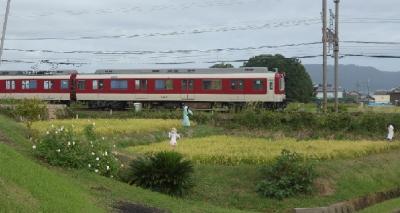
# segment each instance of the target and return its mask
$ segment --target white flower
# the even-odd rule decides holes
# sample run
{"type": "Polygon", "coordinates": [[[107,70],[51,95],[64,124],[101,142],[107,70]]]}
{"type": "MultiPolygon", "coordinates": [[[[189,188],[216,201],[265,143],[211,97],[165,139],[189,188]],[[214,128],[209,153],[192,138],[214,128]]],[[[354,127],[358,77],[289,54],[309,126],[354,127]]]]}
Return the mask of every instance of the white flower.
{"type": "Polygon", "coordinates": [[[64,130],[64,126],[61,126],[60,131],[63,131],[64,130]]]}
{"type": "Polygon", "coordinates": [[[95,145],[91,145],[92,149],[94,146],[95,145]]]}
{"type": "Polygon", "coordinates": [[[55,151],[59,152],[62,150],[58,149],[55,151]]]}
{"type": "Polygon", "coordinates": [[[93,152],[90,154],[95,155],[95,153],[93,152]]]}
{"type": "Polygon", "coordinates": [[[48,130],[46,133],[48,136],[50,134],[48,130]]]}
{"type": "Polygon", "coordinates": [[[55,131],[55,134],[58,134],[58,131],[55,131]]]}
{"type": "Polygon", "coordinates": [[[91,164],[88,164],[88,167],[91,168],[91,164]]]}
{"type": "Polygon", "coordinates": [[[90,144],[93,144],[92,140],[91,142],[90,140],[90,144]]]}
{"type": "Polygon", "coordinates": [[[124,167],[124,164],[121,164],[121,167],[124,167]]]}
{"type": "Polygon", "coordinates": [[[73,141],[72,144],[75,145],[75,141],[73,141]]]}
{"type": "Polygon", "coordinates": [[[108,170],[111,168],[108,166],[105,168],[108,170]]]}
{"type": "Polygon", "coordinates": [[[113,175],[109,176],[112,178],[113,178],[113,175]]]}
{"type": "Polygon", "coordinates": [[[102,137],[102,140],[105,140],[105,137],[102,137]]]}
{"type": "Polygon", "coordinates": [[[116,146],[114,143],[113,147],[115,148],[116,146]]]}
{"type": "Polygon", "coordinates": [[[51,127],[54,128],[54,125],[52,123],[51,127]]]}
{"type": "Polygon", "coordinates": [[[94,121],[92,125],[95,126],[95,122],[94,121]]]}
{"type": "Polygon", "coordinates": [[[35,149],[36,149],[36,145],[33,145],[32,148],[35,149]]]}
{"type": "Polygon", "coordinates": [[[68,140],[68,144],[66,145],[70,146],[71,144],[68,140]]]}
{"type": "Polygon", "coordinates": [[[106,157],[108,154],[106,150],[104,154],[106,157]]]}
{"type": "Polygon", "coordinates": [[[95,171],[97,174],[99,170],[97,169],[95,169],[95,171]]]}
{"type": "Polygon", "coordinates": [[[96,157],[96,161],[99,161],[99,157],[96,157]]]}

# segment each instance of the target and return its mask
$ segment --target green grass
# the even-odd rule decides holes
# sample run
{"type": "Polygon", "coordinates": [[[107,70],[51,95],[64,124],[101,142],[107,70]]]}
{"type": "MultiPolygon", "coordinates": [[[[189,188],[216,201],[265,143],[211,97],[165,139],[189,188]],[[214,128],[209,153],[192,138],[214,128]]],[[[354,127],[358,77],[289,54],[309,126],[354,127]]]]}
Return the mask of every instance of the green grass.
{"type": "Polygon", "coordinates": [[[377,213],[375,212],[384,213],[390,213],[400,210],[400,198],[398,198],[396,199],[390,200],[373,206],[368,208],[361,211],[359,212],[362,213],[377,213]]]}
{"type": "Polygon", "coordinates": [[[100,208],[96,207],[91,196],[86,192],[72,182],[55,174],[48,169],[36,163],[25,157],[3,144],[0,144],[0,194],[0,208],[1,212],[86,212],[105,212],[100,208]]]}

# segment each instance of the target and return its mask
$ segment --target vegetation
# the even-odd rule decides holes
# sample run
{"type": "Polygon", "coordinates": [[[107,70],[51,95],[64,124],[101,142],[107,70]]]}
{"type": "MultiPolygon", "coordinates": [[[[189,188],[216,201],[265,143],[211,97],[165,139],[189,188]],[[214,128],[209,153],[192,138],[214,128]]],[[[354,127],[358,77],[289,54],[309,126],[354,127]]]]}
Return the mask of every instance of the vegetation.
{"type": "Polygon", "coordinates": [[[209,68],[234,68],[234,66],[233,65],[228,63],[226,64],[222,62],[223,63],[215,64],[209,68]]]}
{"type": "Polygon", "coordinates": [[[313,87],[311,79],[304,67],[301,63],[299,59],[291,58],[286,58],[283,56],[278,54],[276,55],[261,55],[250,58],[247,62],[244,63],[244,67],[267,67],[271,70],[274,68],[278,68],[279,71],[285,73],[286,93],[288,101],[308,102],[312,100],[313,94],[313,87]]]}
{"type": "Polygon", "coordinates": [[[281,154],[272,165],[264,168],[262,172],[263,180],[257,186],[257,191],[264,196],[272,198],[281,199],[288,197],[292,197],[298,194],[310,194],[313,189],[313,184],[316,177],[316,173],[312,164],[306,161],[298,154],[294,152],[293,153],[287,150],[282,150],[281,154]]]}
{"type": "Polygon", "coordinates": [[[83,170],[63,170],[51,167],[47,167],[41,164],[35,162],[31,155],[32,151],[32,144],[25,137],[26,128],[10,119],[0,115],[0,169],[0,212],[108,212],[113,211],[117,204],[122,201],[130,203],[131,205],[152,206],[172,212],[183,212],[189,209],[192,212],[197,213],[218,212],[222,213],[239,212],[247,212],[229,208],[227,209],[201,202],[179,199],[175,199],[168,196],[141,189],[135,186],[127,187],[127,184],[83,170]],[[1,143],[12,143],[10,146],[1,143]]]}
{"type": "Polygon", "coordinates": [[[60,166],[68,168],[85,169],[109,177],[114,177],[117,173],[120,164],[119,164],[110,147],[108,147],[106,143],[102,143],[96,136],[94,132],[94,126],[89,125],[85,128],[86,140],[77,137],[72,126],[70,129],[63,126],[50,128],[46,133],[39,141],[40,142],[33,146],[36,156],[47,161],[51,165],[60,166]]]}
{"type": "MultiPolygon", "coordinates": [[[[30,159],[23,156],[0,142],[0,212],[107,212],[100,207],[96,207],[96,203],[92,199],[89,192],[83,189],[68,178],[59,175],[47,168],[35,163],[30,159]]],[[[4,122],[4,117],[1,121],[4,122]]]]}
{"type": "MultiPolygon", "coordinates": [[[[212,136],[208,137],[185,139],[179,141],[175,150],[198,164],[231,165],[247,164],[260,165],[269,163],[282,152],[280,151],[284,149],[298,152],[308,159],[316,159],[323,160],[339,158],[354,158],[368,155],[374,153],[384,152],[393,149],[398,149],[400,144],[384,142],[360,141],[356,142],[352,141],[332,141],[320,140],[298,141],[291,139],[272,140],[270,139],[239,137],[225,136],[212,136]]],[[[126,149],[132,153],[154,153],[171,149],[170,145],[165,142],[148,145],[131,147],[126,149]]]]}
{"type": "Polygon", "coordinates": [[[30,128],[33,121],[39,120],[44,117],[45,117],[46,113],[46,104],[42,101],[35,99],[25,99],[17,103],[15,110],[15,115],[25,121],[28,128],[30,128]]]}
{"type": "Polygon", "coordinates": [[[187,160],[184,160],[182,155],[176,152],[168,152],[160,152],[154,155],[139,158],[131,162],[130,169],[131,171],[130,184],[134,184],[138,186],[171,195],[181,196],[193,187],[191,176],[193,172],[193,167],[191,162],[187,160]]]}
{"type": "Polygon", "coordinates": [[[40,121],[32,123],[32,129],[33,129],[43,134],[46,132],[48,127],[52,125],[55,126],[73,126],[75,130],[79,133],[83,133],[84,128],[88,125],[92,125],[96,126],[95,130],[96,134],[104,136],[108,136],[121,134],[126,135],[133,134],[154,132],[162,130],[166,131],[173,127],[178,127],[182,125],[179,120],[150,119],[71,119],[69,120],[40,121]]]}
{"type": "Polygon", "coordinates": [[[368,208],[361,211],[359,212],[364,213],[368,213],[385,212],[389,212],[387,213],[394,212],[398,212],[400,209],[400,198],[398,198],[396,199],[390,200],[373,206],[368,208]]]}

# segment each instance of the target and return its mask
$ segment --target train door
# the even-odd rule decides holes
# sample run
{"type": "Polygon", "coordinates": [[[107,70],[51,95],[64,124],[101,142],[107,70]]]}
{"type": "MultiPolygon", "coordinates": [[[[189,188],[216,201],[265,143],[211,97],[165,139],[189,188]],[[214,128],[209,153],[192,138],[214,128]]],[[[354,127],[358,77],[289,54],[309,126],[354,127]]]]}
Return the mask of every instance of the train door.
{"type": "Polygon", "coordinates": [[[181,99],[184,100],[194,100],[194,79],[182,79],[181,82],[181,99]]]}

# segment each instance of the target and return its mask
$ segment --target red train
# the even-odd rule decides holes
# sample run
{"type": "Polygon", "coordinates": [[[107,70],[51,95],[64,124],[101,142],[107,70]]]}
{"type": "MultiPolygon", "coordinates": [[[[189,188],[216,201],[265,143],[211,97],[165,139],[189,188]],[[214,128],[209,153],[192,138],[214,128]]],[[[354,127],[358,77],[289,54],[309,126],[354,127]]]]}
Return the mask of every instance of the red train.
{"type": "Polygon", "coordinates": [[[34,72],[12,71],[0,71],[0,98],[11,98],[15,99],[36,98],[43,100],[68,104],[72,101],[79,101],[87,103],[90,108],[123,108],[135,102],[150,106],[161,106],[178,107],[182,102],[198,108],[209,108],[215,104],[222,105],[242,105],[247,102],[263,102],[265,107],[280,108],[285,106],[285,87],[284,74],[277,72],[272,72],[265,68],[212,68],[208,69],[146,69],[124,70],[98,70],[92,74],[80,74],[76,71],[57,71],[53,72],[45,71],[34,72]]]}

